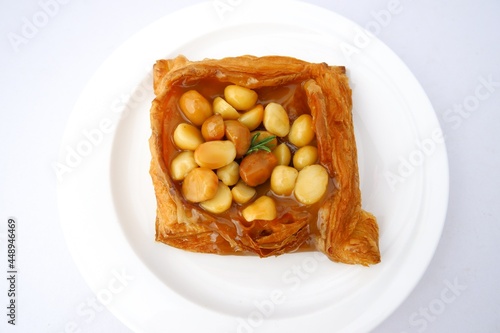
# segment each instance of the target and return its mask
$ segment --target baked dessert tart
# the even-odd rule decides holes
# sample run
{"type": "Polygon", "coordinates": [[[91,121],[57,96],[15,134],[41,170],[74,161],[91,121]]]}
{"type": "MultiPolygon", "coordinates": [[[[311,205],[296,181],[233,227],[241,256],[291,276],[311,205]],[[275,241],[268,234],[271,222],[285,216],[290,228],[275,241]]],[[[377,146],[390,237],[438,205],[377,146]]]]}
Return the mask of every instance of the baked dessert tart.
{"type": "Polygon", "coordinates": [[[356,146],[353,128],[351,93],[344,67],[305,62],[291,57],[275,56],[258,57],[248,56],[190,61],[182,55],[173,59],[159,60],[154,66],[154,100],[150,111],[152,134],[150,140],[152,158],[150,171],[157,201],[156,240],[181,249],[198,252],[221,254],[254,254],[264,257],[299,251],[321,251],[333,261],[351,264],[371,265],[380,262],[378,227],[375,217],[361,208],[356,146]]]}

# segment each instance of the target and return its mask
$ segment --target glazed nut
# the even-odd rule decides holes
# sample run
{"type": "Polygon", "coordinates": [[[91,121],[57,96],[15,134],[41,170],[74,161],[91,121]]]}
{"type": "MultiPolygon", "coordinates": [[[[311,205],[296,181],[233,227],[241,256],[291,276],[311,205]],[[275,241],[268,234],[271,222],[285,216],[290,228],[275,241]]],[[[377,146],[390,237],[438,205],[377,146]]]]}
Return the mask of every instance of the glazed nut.
{"type": "Polygon", "coordinates": [[[267,196],[262,196],[249,205],[244,209],[243,208],[242,214],[246,221],[250,222],[256,220],[274,220],[277,215],[276,207],[275,203],[273,199],[267,196]]]}
{"type": "Polygon", "coordinates": [[[236,150],[235,146],[231,141],[225,140],[217,140],[213,141],[210,141],[200,144],[194,152],[194,158],[197,164],[201,167],[212,169],[218,169],[223,167],[235,160],[236,154],[236,150]]]}
{"type": "Polygon", "coordinates": [[[291,160],[291,152],[289,148],[286,143],[282,143],[276,147],[272,152],[277,158],[278,162],[278,165],[282,165],[287,166],[290,164],[291,160]]]}
{"type": "Polygon", "coordinates": [[[274,168],[270,178],[271,190],[278,195],[291,195],[294,189],[296,180],[299,172],[295,168],[288,166],[283,166],[281,165],[274,168]]]}
{"type": "Polygon", "coordinates": [[[234,120],[239,119],[240,115],[236,109],[225,100],[224,99],[220,97],[216,97],[214,100],[213,105],[213,109],[215,114],[220,114],[224,120],[234,120]]]}
{"type": "Polygon", "coordinates": [[[227,139],[231,141],[235,145],[236,151],[236,157],[238,158],[243,156],[248,150],[250,146],[251,141],[251,137],[250,132],[247,127],[236,120],[228,120],[224,122],[225,128],[225,135],[227,139]]]}
{"type": "Polygon", "coordinates": [[[251,187],[246,184],[245,184],[241,179],[231,190],[233,198],[234,201],[239,204],[244,204],[248,202],[255,196],[256,192],[256,190],[252,187],[251,187]]]}
{"type": "Polygon", "coordinates": [[[316,147],[312,146],[304,146],[296,151],[293,157],[293,166],[299,171],[305,167],[316,163],[318,158],[318,151],[316,147]]]}
{"type": "Polygon", "coordinates": [[[239,174],[239,165],[237,162],[233,161],[232,162],[225,166],[216,170],[218,171],[216,172],[218,177],[225,185],[230,186],[235,185],[238,181],[240,177],[239,174]]]}
{"type": "Polygon", "coordinates": [[[205,120],[213,114],[211,105],[205,97],[195,90],[189,90],[181,95],[178,103],[181,110],[187,119],[197,126],[201,126],[205,120]]]}
{"type": "Polygon", "coordinates": [[[240,177],[247,185],[252,186],[257,186],[264,183],[270,178],[272,171],[277,165],[277,159],[272,153],[260,150],[246,156],[240,163],[240,177]]]}
{"type": "Polygon", "coordinates": [[[174,131],[173,138],[175,144],[179,149],[186,150],[195,150],[200,144],[204,142],[204,140],[200,131],[198,128],[190,124],[184,123],[180,123],[174,131]]]}
{"type": "Polygon", "coordinates": [[[309,205],[319,202],[326,192],[328,184],[328,174],[325,168],[318,164],[307,166],[298,173],[295,185],[294,194],[297,200],[301,203],[309,205]]]}
{"type": "Polygon", "coordinates": [[[216,174],[212,170],[205,168],[195,168],[188,173],[184,180],[182,184],[182,192],[185,198],[189,201],[196,203],[202,202],[208,200],[212,198],[216,195],[218,187],[218,179],[216,174]]]}
{"type": "Polygon", "coordinates": [[[221,115],[215,114],[210,117],[202,123],[201,132],[203,138],[207,141],[219,140],[223,138],[225,134],[225,130],[224,121],[221,115]]]}
{"type": "Polygon", "coordinates": [[[280,137],[284,137],[288,134],[290,129],[290,125],[288,115],[284,108],[280,104],[272,102],[267,105],[264,110],[263,120],[264,128],[271,133],[280,137]]]}
{"type": "Polygon", "coordinates": [[[194,155],[193,151],[183,151],[174,158],[171,163],[170,167],[171,175],[172,179],[179,181],[183,180],[190,171],[198,167],[194,159],[194,155]]]}
{"type": "Polygon", "coordinates": [[[200,205],[203,209],[215,214],[219,214],[224,212],[230,208],[232,203],[232,195],[231,191],[228,186],[219,181],[217,191],[214,197],[208,200],[201,202],[200,205]]]}
{"type": "Polygon", "coordinates": [[[227,102],[232,105],[235,109],[240,110],[248,110],[252,108],[255,104],[257,102],[258,96],[256,92],[250,89],[241,86],[235,85],[228,85],[224,90],[224,96],[227,102]]]}
{"type": "Polygon", "coordinates": [[[263,118],[264,110],[263,106],[260,104],[256,105],[256,106],[242,114],[238,119],[238,121],[239,121],[243,124],[251,131],[255,130],[262,122],[263,118]]]}
{"type": "Polygon", "coordinates": [[[312,117],[308,114],[303,114],[297,118],[293,123],[290,129],[288,136],[289,142],[293,144],[298,147],[302,147],[308,145],[313,139],[315,135],[313,127],[312,117]]]}

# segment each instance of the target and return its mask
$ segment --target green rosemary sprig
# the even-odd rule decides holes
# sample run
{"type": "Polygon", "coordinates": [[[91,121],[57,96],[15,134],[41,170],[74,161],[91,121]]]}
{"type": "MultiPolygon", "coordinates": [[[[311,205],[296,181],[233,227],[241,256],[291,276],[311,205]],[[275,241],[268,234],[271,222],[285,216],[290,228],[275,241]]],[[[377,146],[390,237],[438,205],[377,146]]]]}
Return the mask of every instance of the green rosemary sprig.
{"type": "Polygon", "coordinates": [[[259,132],[252,137],[250,146],[248,150],[245,155],[255,152],[259,150],[263,150],[271,153],[271,148],[266,145],[277,137],[274,135],[267,137],[261,141],[257,142],[257,140],[261,133],[259,132]]]}

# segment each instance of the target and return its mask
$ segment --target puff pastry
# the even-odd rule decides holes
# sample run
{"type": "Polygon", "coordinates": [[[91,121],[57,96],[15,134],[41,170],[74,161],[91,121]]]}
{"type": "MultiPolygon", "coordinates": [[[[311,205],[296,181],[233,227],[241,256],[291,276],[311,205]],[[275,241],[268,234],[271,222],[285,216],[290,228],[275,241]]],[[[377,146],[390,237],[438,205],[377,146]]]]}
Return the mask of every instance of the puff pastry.
{"type": "Polygon", "coordinates": [[[351,93],[344,67],[328,65],[324,63],[311,63],[289,57],[279,56],[244,56],[196,61],[190,61],[182,55],[172,59],[158,60],[154,66],[154,90],[155,96],[150,113],[152,133],[149,143],[152,156],[150,171],[157,201],[156,240],[181,249],[197,252],[221,254],[256,254],[262,257],[273,256],[296,251],[320,251],[333,261],[350,264],[372,265],[380,261],[378,224],[375,217],[362,209],[357,162],[357,153],[353,127],[351,93]],[[168,169],[173,157],[178,150],[172,142],[171,136],[176,124],[183,120],[177,105],[181,94],[188,86],[208,89],[207,96],[214,96],[210,90],[212,86],[221,86],[232,84],[256,90],[269,91],[281,87],[288,88],[287,112],[292,120],[302,113],[311,114],[316,135],[319,162],[327,171],[332,185],[322,201],[314,207],[301,206],[287,211],[278,211],[278,216],[272,220],[245,221],[235,209],[222,216],[208,212],[197,204],[187,201],[183,196],[178,182],[173,180],[168,169]]]}

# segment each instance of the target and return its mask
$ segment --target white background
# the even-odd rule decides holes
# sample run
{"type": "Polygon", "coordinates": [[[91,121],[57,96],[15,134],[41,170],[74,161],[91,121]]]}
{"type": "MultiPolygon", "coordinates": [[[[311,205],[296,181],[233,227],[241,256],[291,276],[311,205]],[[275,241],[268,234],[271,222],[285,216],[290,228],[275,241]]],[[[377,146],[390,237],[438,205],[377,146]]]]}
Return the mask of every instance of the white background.
{"type": "MultiPolygon", "coordinates": [[[[0,332],[66,332],[75,324],[78,332],[131,332],[106,309],[97,306],[91,319],[85,321],[76,311],[95,298],[78,271],[69,253],[60,227],[56,201],[57,179],[51,165],[57,160],[62,135],[74,104],[87,81],[109,55],[133,34],[163,16],[199,1],[115,0],[106,2],[93,0],[63,0],[47,22],[17,46],[9,40],[15,34],[22,36],[24,25],[44,9],[41,4],[52,2],[31,0],[13,1],[1,0],[0,7],[0,260],[0,332]],[[7,285],[6,281],[6,223],[10,216],[17,218],[18,254],[18,306],[16,327],[6,324],[7,285]]],[[[400,0],[399,11],[382,23],[379,37],[404,61],[420,82],[432,102],[445,134],[450,166],[450,194],[448,212],[442,238],[434,258],[420,282],[404,303],[373,332],[500,332],[500,272],[498,258],[500,234],[499,218],[500,180],[499,135],[500,77],[500,2],[493,0],[471,1],[422,1],[400,0]],[[497,82],[487,97],[474,98],[482,79],[497,82]],[[446,118],[447,111],[475,100],[479,102],[461,114],[453,113],[454,118],[446,118]]],[[[308,0],[313,3],[336,12],[363,26],[381,19],[381,13],[391,8],[391,0],[332,1],[308,0]]]]}

